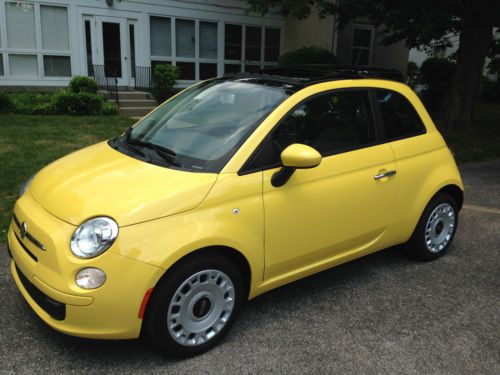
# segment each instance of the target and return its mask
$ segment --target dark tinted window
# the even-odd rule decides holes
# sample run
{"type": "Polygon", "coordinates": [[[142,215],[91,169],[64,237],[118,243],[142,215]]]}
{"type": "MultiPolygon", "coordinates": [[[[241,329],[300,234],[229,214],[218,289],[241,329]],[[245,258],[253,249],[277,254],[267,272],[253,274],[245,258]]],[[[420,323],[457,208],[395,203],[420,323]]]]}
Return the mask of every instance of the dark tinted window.
{"type": "Polygon", "coordinates": [[[280,123],[269,141],[263,147],[256,159],[248,169],[254,169],[277,164],[280,160],[280,154],[289,145],[295,143],[306,144],[316,149],[324,156],[330,155],[372,144],[376,140],[372,113],[367,91],[341,91],[339,92],[331,92],[314,98],[305,102],[297,107],[280,123]]]}
{"type": "Polygon", "coordinates": [[[419,116],[409,101],[404,97],[402,95],[392,91],[384,90],[376,90],[377,97],[382,117],[387,139],[391,139],[407,137],[425,133],[425,128],[419,116]]]}

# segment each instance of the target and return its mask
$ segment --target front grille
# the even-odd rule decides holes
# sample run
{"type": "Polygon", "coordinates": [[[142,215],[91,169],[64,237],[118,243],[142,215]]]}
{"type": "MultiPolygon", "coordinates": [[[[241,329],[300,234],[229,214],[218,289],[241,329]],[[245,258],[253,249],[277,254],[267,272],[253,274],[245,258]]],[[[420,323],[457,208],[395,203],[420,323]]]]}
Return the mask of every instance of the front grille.
{"type": "Polygon", "coordinates": [[[15,232],[14,233],[14,234],[19,244],[27,254],[29,256],[36,262],[38,262],[38,259],[24,244],[15,232]]]}
{"type": "Polygon", "coordinates": [[[66,316],[66,305],[60,302],[54,300],[45,294],[29,281],[16,265],[16,270],[20,280],[26,290],[31,297],[37,304],[41,308],[48,314],[53,318],[57,320],[64,320],[66,316]]]}
{"type": "Polygon", "coordinates": [[[22,238],[26,238],[33,244],[39,248],[44,251],[46,250],[45,246],[28,232],[28,231],[25,230],[26,226],[25,222],[21,223],[15,214],[13,214],[13,218],[14,222],[19,230],[20,230],[22,238]],[[22,226],[24,226],[24,233],[23,232],[22,226]]]}

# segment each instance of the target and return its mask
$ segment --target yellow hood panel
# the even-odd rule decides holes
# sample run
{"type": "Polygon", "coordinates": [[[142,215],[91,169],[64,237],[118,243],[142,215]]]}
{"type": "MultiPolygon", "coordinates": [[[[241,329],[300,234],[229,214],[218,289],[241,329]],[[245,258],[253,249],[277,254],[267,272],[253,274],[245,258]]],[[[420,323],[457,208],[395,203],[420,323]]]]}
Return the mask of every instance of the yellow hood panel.
{"type": "Polygon", "coordinates": [[[217,179],[217,174],[209,173],[198,173],[175,170],[146,163],[123,154],[111,148],[106,141],[76,152],[57,160],[40,171],[31,182],[29,189],[33,197],[42,207],[55,216],[73,225],[78,225],[89,218],[97,216],[108,216],[116,220],[119,226],[125,226],[174,214],[195,208],[201,203],[217,179]]]}

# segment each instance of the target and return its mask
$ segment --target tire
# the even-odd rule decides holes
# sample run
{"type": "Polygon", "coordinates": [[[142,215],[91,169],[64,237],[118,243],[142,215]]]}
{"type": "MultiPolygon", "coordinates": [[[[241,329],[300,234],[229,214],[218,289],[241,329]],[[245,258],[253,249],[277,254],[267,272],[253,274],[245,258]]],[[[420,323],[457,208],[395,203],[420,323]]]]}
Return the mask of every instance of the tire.
{"type": "Polygon", "coordinates": [[[245,297],[245,287],[240,270],[226,257],[217,253],[202,253],[202,254],[190,256],[167,272],[155,288],[149,302],[145,317],[145,333],[155,346],[168,357],[186,357],[200,354],[214,347],[229,331],[237,316],[245,297]]]}
{"type": "Polygon", "coordinates": [[[423,212],[415,230],[407,244],[410,254],[419,260],[430,261],[436,259],[444,255],[450,246],[454,238],[458,224],[458,211],[457,204],[451,195],[444,192],[440,192],[433,197],[423,212]]]}

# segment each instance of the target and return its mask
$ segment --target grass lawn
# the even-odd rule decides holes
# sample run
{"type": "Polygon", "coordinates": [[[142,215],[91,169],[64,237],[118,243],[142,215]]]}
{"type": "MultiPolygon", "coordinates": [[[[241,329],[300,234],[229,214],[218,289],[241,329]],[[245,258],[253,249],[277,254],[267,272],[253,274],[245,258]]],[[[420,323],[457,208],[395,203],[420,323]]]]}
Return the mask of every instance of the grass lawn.
{"type": "MultiPolygon", "coordinates": [[[[6,242],[6,231],[10,221],[12,208],[17,198],[20,186],[26,179],[45,165],[58,158],[80,148],[118,135],[126,128],[134,123],[132,119],[116,116],[38,116],[16,115],[0,115],[0,244],[6,242]]],[[[477,107],[476,126],[475,130],[458,130],[448,131],[444,133],[446,140],[455,153],[456,158],[459,164],[469,162],[500,158],[500,104],[482,103],[477,107]]]]}
{"type": "Polygon", "coordinates": [[[135,121],[129,118],[114,116],[41,116],[13,115],[0,115],[0,244],[6,243],[6,234],[11,217],[12,208],[18,196],[19,189],[23,182],[33,174],[49,163],[73,151],[98,142],[118,135],[135,121]]]}

